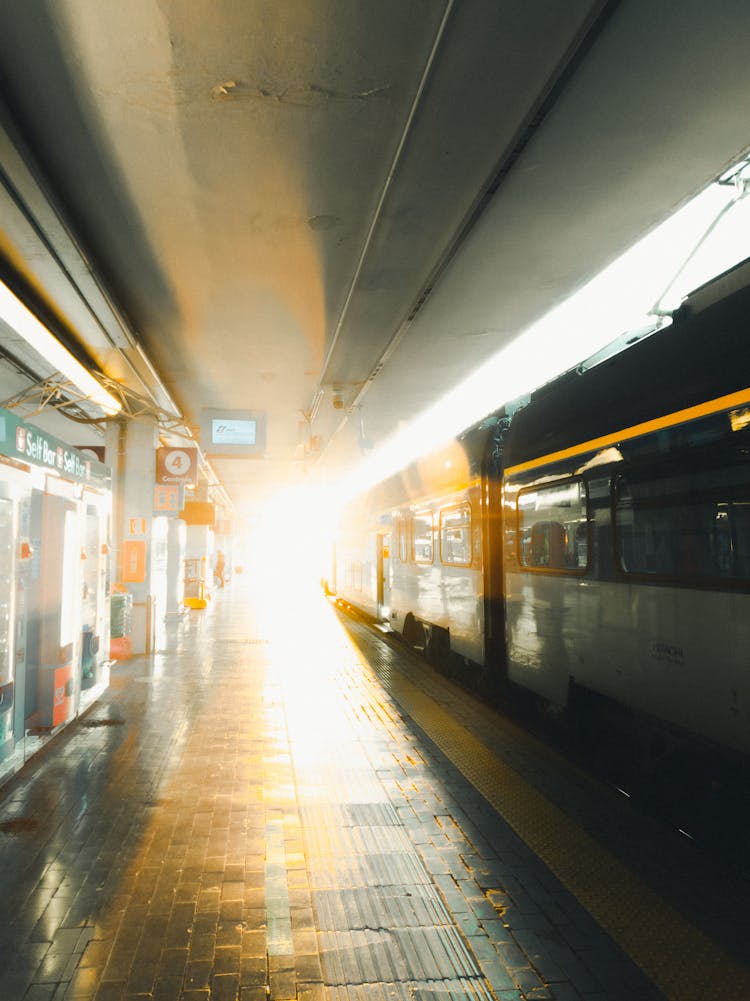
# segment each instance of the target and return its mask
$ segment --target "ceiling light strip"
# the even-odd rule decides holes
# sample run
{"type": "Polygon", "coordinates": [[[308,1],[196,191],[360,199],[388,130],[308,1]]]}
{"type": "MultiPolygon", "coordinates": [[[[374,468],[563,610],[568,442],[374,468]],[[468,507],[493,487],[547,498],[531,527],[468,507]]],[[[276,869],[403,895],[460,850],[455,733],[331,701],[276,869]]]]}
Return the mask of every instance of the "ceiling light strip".
{"type": "Polygon", "coordinates": [[[89,400],[101,408],[109,417],[121,411],[121,404],[102,387],[91,374],[18,298],[5,283],[0,282],[0,318],[47,362],[51,366],[69,380],[89,400]]]}

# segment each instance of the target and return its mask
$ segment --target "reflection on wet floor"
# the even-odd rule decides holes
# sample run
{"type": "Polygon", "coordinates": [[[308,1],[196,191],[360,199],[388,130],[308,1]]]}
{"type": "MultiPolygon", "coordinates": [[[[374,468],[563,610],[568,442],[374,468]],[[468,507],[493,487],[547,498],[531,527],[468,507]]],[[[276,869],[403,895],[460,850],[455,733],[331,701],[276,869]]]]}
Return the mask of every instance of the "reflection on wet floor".
{"type": "Polygon", "coordinates": [[[367,666],[320,593],[285,594],[283,602],[245,577],[217,593],[206,611],[191,611],[170,626],[170,650],[115,666],[110,690],[82,724],[75,724],[5,789],[0,804],[0,998],[4,1001],[124,1001],[255,1001],[262,998],[347,999],[510,998],[623,998],[656,1001],[661,995],[400,709],[367,666]]]}

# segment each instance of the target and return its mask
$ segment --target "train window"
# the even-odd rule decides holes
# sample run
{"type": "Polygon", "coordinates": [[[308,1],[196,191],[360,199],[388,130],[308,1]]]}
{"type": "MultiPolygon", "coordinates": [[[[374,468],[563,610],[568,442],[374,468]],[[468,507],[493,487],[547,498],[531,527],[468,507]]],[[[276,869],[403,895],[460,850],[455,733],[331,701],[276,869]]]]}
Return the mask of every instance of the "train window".
{"type": "Polygon", "coordinates": [[[577,480],[522,491],[518,497],[518,554],[520,564],[527,568],[552,571],[582,572],[588,564],[588,533],[586,491],[583,481],[577,480]]]}
{"type": "Polygon", "coordinates": [[[750,578],[750,486],[743,463],[729,463],[726,467],[697,468],[665,474],[644,474],[618,478],[615,485],[616,550],[621,568],[625,573],[689,579],[735,579],[750,578]]]}
{"type": "Polygon", "coordinates": [[[442,563],[451,565],[470,566],[472,561],[471,542],[471,513],[469,505],[465,504],[457,507],[440,511],[440,556],[442,563]]]}
{"type": "Polygon", "coordinates": [[[418,563],[433,563],[433,537],[434,529],[432,512],[415,513],[412,518],[412,549],[414,561],[418,563]]]}
{"type": "Polygon", "coordinates": [[[406,522],[404,517],[399,517],[397,520],[397,548],[399,560],[405,563],[408,559],[407,539],[406,526],[406,522]]]}

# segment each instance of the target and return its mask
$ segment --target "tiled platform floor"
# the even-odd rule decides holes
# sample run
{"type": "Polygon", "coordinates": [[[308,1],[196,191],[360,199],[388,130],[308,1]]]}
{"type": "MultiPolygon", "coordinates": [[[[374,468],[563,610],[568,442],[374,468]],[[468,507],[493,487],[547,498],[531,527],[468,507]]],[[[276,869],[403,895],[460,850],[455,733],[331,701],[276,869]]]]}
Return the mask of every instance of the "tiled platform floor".
{"type": "Polygon", "coordinates": [[[148,1001],[220,1001],[385,999],[554,999],[558,1001],[658,1001],[659,992],[399,707],[366,665],[321,595],[299,596],[276,603],[237,578],[202,612],[192,611],[171,627],[169,652],[115,666],[111,689],[84,721],[74,725],[0,793],[0,1001],[148,1001]]]}

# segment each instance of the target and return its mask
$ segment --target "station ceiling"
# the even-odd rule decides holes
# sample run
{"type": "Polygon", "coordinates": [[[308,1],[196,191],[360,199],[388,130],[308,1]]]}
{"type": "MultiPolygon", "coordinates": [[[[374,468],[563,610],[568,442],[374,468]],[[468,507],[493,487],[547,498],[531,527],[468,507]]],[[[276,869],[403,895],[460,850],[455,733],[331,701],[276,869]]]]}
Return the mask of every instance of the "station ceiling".
{"type": "MultiPolygon", "coordinates": [[[[673,212],[745,152],[750,142],[745,79],[750,41],[750,6],[744,0],[591,2],[580,0],[156,0],[29,0],[0,6],[0,275],[92,367],[181,419],[198,436],[204,409],[253,410],[267,415],[264,458],[210,460],[232,499],[246,505],[314,471],[333,477],[422,411],[673,212]]],[[[11,329],[0,322],[0,396],[4,400],[49,372],[49,364],[20,345],[11,329]]]]}

